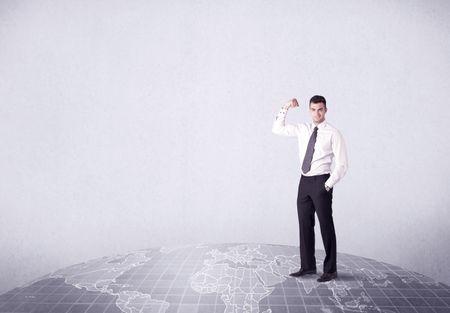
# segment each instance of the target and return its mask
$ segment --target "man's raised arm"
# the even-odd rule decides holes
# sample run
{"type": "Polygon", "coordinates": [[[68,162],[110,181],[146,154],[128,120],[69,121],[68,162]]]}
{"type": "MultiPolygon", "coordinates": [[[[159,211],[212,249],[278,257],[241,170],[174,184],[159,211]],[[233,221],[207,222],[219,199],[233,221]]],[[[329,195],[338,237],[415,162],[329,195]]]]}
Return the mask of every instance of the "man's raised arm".
{"type": "Polygon", "coordinates": [[[290,108],[294,108],[300,106],[295,98],[290,100],[280,109],[280,110],[277,115],[272,127],[272,132],[278,135],[291,136],[297,136],[297,128],[295,125],[285,124],[285,120],[287,112],[290,108]]]}

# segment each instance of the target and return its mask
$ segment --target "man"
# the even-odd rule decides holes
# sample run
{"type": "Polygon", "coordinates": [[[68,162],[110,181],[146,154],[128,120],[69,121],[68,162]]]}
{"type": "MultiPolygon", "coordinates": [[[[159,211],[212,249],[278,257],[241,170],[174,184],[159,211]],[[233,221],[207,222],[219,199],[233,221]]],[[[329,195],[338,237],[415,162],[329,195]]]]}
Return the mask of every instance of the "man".
{"type": "Polygon", "coordinates": [[[337,278],[336,241],[335,230],[332,215],[332,197],[334,185],[345,175],[347,168],[347,155],[344,140],[339,131],[324,119],[327,112],[326,99],[322,96],[315,95],[310,99],[309,108],[313,123],[300,123],[295,125],[285,124],[285,119],[288,109],[300,106],[295,98],[287,102],[278,113],[272,129],[273,133],[286,136],[296,136],[298,140],[301,169],[301,176],[298,189],[297,206],[299,224],[300,252],[301,266],[299,271],[289,274],[295,278],[309,274],[316,274],[315,243],[314,227],[315,223],[315,212],[317,212],[322,237],[326,255],[323,265],[323,275],[316,280],[322,283],[337,278]],[[332,171],[331,167],[334,160],[334,167],[332,171]]]}

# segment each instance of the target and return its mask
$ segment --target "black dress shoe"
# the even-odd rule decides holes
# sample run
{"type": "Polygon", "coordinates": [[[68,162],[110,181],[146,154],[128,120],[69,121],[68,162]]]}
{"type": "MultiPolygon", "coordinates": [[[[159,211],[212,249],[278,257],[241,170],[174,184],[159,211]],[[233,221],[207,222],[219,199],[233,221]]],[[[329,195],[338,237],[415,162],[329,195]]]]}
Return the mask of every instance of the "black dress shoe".
{"type": "Polygon", "coordinates": [[[333,272],[335,273],[323,273],[321,277],[316,280],[319,282],[326,282],[331,280],[337,278],[337,272],[333,272]]]}
{"type": "Polygon", "coordinates": [[[315,274],[317,273],[316,269],[305,269],[301,268],[298,272],[290,273],[289,275],[293,277],[298,277],[303,276],[309,274],[315,274]]]}

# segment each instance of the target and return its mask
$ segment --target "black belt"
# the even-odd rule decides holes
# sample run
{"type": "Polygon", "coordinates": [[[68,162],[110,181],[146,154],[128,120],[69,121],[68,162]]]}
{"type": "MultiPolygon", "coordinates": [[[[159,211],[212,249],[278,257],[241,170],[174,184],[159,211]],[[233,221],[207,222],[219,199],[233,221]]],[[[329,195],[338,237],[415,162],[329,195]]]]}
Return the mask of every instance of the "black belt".
{"type": "Polygon", "coordinates": [[[304,178],[302,177],[309,179],[318,178],[328,176],[328,177],[332,174],[328,173],[326,174],[317,175],[311,176],[306,176],[302,174],[301,177],[304,178]]]}

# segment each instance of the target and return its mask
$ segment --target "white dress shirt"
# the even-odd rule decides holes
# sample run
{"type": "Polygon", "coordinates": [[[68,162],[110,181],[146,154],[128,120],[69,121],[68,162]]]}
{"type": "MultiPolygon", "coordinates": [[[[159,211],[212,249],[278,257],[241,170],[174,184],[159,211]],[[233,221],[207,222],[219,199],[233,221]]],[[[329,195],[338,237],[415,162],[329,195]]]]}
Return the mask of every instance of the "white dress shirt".
{"type": "Polygon", "coordinates": [[[348,167],[348,161],[345,143],[343,137],[337,129],[329,123],[325,121],[317,125],[312,123],[285,124],[287,109],[281,108],[273,124],[272,132],[279,135],[290,136],[296,136],[298,141],[299,151],[300,170],[303,176],[313,176],[331,173],[330,177],[324,184],[331,188],[345,175],[348,167]],[[304,173],[301,168],[311,134],[316,126],[318,127],[317,135],[310,172],[304,173]],[[331,168],[334,160],[334,166],[333,171],[331,168]]]}

